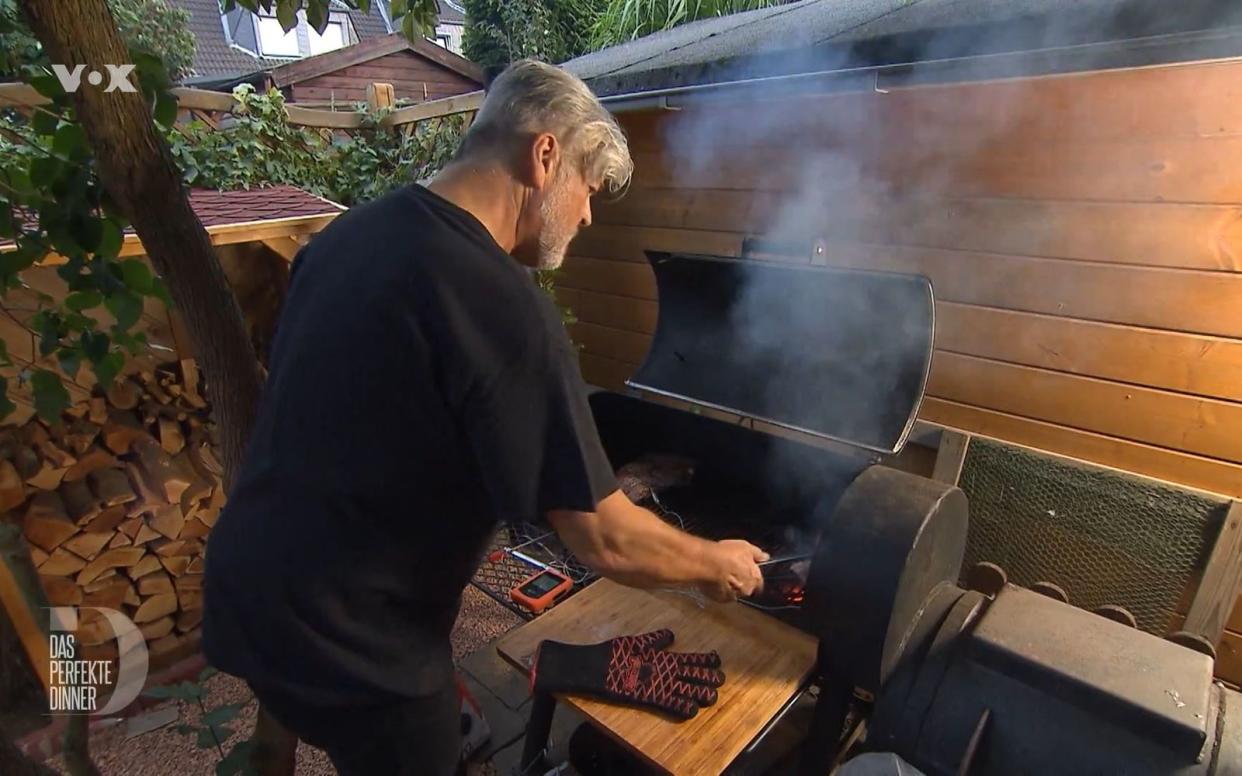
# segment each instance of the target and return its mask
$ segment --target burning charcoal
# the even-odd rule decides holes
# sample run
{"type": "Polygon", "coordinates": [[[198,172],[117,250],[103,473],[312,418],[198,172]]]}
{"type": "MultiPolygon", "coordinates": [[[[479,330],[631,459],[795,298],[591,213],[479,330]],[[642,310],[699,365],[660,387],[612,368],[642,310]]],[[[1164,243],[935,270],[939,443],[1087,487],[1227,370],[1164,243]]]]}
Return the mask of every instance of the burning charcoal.
{"type": "Polygon", "coordinates": [[[695,463],[686,458],[668,454],[645,454],[645,455],[621,467],[616,474],[619,486],[632,502],[638,504],[650,499],[653,493],[662,493],[671,488],[688,485],[693,480],[695,463]]]}

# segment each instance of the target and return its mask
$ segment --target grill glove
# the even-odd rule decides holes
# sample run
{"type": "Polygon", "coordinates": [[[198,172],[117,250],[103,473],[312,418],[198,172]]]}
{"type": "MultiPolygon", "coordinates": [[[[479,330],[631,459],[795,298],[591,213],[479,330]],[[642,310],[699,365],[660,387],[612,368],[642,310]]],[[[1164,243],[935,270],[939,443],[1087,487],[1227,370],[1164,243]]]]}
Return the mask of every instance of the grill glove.
{"type": "Polygon", "coordinates": [[[536,692],[579,694],[662,711],[681,719],[693,718],[701,707],[716,703],[717,689],[725,680],[718,653],[674,653],[665,650],[675,641],[672,630],[664,629],[635,636],[623,636],[593,645],[574,645],[544,640],[537,649],[532,676],[532,690],[536,692]]]}

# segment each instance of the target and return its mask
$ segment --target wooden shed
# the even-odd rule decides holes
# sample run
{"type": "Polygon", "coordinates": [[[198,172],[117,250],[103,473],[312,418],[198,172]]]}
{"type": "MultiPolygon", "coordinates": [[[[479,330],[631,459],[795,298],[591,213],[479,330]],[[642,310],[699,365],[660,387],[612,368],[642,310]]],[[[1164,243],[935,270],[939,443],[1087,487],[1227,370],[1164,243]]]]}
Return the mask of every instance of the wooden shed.
{"type": "MultiPolygon", "coordinates": [[[[8,292],[0,330],[13,365],[1,368],[18,409],[0,424],[0,526],[21,528],[42,591],[53,606],[100,606],[123,611],[138,625],[150,648],[153,667],[158,668],[198,650],[204,544],[226,498],[204,382],[177,313],[149,297],[136,329],[147,334],[149,349],[128,361],[122,377],[104,394],[92,393],[93,377],[85,366],[77,375],[66,375],[50,357],[40,357],[29,321],[39,306],[39,292],[60,300],[68,290],[55,270],[62,259],[52,254],[21,275],[26,287],[8,292]],[[60,424],[45,424],[35,418],[29,386],[19,377],[33,366],[61,372],[72,402],[60,424]]],[[[209,235],[242,310],[260,358],[265,357],[288,282],[288,264],[302,244],[342,212],[343,207],[287,185],[246,191],[192,190],[190,202],[209,235]]],[[[40,620],[28,614],[29,598],[19,594],[21,565],[0,565],[0,604],[8,615],[43,686],[48,686],[47,638],[40,620]]],[[[99,658],[116,658],[114,635],[98,613],[86,612],[79,623],[78,640],[99,658]]],[[[132,232],[125,235],[120,255],[145,260],[142,244],[132,232]]],[[[112,321],[106,310],[86,311],[106,325],[112,321]]]]}
{"type": "MultiPolygon", "coordinates": [[[[827,1],[798,3],[696,23],[571,61],[566,67],[586,79],[622,121],[637,165],[631,189],[616,203],[597,205],[593,224],[574,241],[557,288],[579,319],[572,327],[588,382],[618,390],[644,359],[657,321],[656,287],[646,250],[743,257],[750,237],[786,246],[784,260],[926,275],[936,295],[935,354],[921,421],[1232,498],[1242,497],[1242,32],[1242,10],[1230,2],[1125,0],[849,4],[827,1]],[[814,258],[809,247],[818,238],[827,250],[814,258]]],[[[1221,672],[1242,680],[1242,636],[1232,633],[1222,642],[1221,672]]],[[[1228,627],[1242,629],[1237,611],[1228,627]]]]}
{"type": "Polygon", "coordinates": [[[412,43],[398,32],[360,42],[337,50],[281,65],[270,71],[271,82],[284,93],[287,100],[301,104],[352,103],[366,102],[368,85],[379,82],[393,85],[396,99],[421,102],[472,92],[482,88],[484,75],[479,66],[424,38],[412,43]]]}

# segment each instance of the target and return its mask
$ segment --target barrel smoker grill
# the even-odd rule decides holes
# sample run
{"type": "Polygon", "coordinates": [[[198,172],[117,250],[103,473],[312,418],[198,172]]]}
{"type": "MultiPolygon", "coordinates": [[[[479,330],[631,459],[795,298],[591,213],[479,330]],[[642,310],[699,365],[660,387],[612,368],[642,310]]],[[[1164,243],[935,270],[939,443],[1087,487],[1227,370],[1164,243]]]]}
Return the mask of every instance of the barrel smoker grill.
{"type": "Polygon", "coordinates": [[[1060,773],[1193,774],[1242,773],[1242,696],[1213,682],[1210,656],[1022,588],[1006,585],[988,595],[960,586],[968,517],[967,498],[958,488],[877,464],[880,455],[901,450],[919,409],[931,364],[934,311],[931,284],[923,277],[703,256],[650,253],[661,299],[659,321],[648,357],[629,386],[832,440],[822,447],[617,393],[596,392],[590,401],[605,448],[616,467],[655,451],[695,461],[694,486],[667,494],[662,505],[693,522],[692,531],[712,538],[739,534],[769,549],[812,554],[803,596],[767,601],[776,615],[819,638],[818,701],[801,756],[806,774],[826,774],[838,753],[847,719],[867,718],[864,749],[895,752],[927,774],[1037,774],[1060,773]]]}

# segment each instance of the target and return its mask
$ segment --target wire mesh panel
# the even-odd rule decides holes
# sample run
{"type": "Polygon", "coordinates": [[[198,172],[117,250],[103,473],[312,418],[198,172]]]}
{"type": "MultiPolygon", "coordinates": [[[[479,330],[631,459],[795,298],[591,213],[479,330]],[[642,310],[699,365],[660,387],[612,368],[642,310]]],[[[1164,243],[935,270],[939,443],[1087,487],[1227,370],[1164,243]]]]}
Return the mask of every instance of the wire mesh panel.
{"type": "Polygon", "coordinates": [[[1089,610],[1108,604],[1124,606],[1135,616],[1140,629],[1163,636],[1189,581],[1205,564],[1227,509],[1227,502],[1149,480],[1049,456],[975,437],[968,448],[959,484],[970,500],[970,525],[964,570],[983,560],[1004,567],[1011,582],[1025,587],[1040,581],[1054,582],[1067,592],[1071,604],[1089,610]]]}

